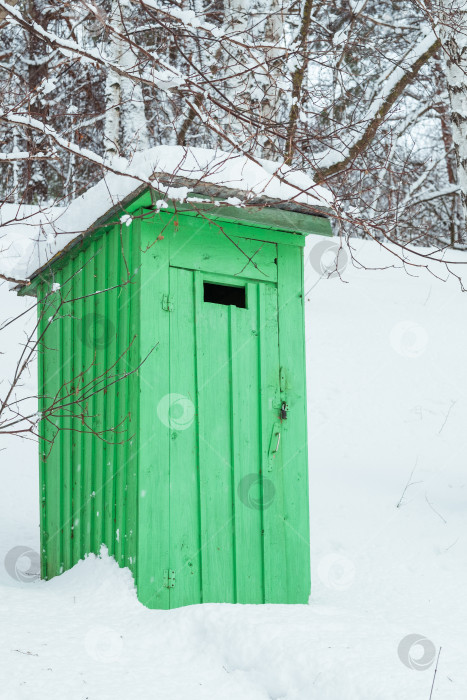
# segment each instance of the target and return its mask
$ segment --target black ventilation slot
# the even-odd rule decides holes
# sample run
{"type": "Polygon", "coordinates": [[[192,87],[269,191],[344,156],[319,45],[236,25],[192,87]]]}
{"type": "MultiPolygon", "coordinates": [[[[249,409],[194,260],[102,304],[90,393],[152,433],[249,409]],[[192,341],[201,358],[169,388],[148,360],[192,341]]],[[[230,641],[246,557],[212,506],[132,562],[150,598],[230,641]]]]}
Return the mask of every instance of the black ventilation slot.
{"type": "Polygon", "coordinates": [[[233,305],[239,308],[246,308],[246,290],[244,286],[230,286],[219,284],[204,282],[204,301],[206,302],[224,305],[233,305]]]}

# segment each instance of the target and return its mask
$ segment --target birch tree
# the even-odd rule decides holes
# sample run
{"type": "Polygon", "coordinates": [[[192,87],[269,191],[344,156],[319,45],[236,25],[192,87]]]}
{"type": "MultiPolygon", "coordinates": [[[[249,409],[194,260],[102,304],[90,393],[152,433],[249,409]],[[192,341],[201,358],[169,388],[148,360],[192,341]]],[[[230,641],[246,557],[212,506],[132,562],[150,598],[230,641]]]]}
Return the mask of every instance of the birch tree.
{"type": "Polygon", "coordinates": [[[454,145],[457,163],[457,177],[462,196],[464,223],[467,219],[467,2],[463,0],[442,0],[437,22],[444,51],[445,74],[448,87],[452,124],[452,140],[454,145]]]}
{"type": "Polygon", "coordinates": [[[118,72],[112,68],[107,69],[105,96],[104,147],[107,159],[119,154],[129,156],[133,151],[143,150],[149,147],[149,142],[142,87],[141,82],[131,80],[128,76],[135,67],[136,57],[131,45],[124,38],[129,30],[131,9],[129,0],[112,0],[111,8],[108,20],[109,24],[113,30],[110,37],[108,51],[109,62],[120,66],[122,72],[118,72]]]}

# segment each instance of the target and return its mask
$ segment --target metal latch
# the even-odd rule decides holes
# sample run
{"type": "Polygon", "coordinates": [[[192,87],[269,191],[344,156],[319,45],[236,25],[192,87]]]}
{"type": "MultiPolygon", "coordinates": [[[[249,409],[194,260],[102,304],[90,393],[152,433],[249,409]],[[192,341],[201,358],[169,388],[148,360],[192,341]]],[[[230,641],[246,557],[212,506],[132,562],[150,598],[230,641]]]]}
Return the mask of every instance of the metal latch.
{"type": "Polygon", "coordinates": [[[164,587],[169,588],[174,588],[175,586],[175,570],[164,570],[164,587]]]}
{"type": "Polygon", "coordinates": [[[162,300],[162,309],[166,311],[173,311],[174,305],[173,301],[173,297],[170,295],[163,295],[162,300]]]}
{"type": "Polygon", "coordinates": [[[287,419],[287,413],[289,409],[289,408],[288,404],[284,401],[281,405],[281,409],[280,416],[281,420],[283,420],[287,419]]]}

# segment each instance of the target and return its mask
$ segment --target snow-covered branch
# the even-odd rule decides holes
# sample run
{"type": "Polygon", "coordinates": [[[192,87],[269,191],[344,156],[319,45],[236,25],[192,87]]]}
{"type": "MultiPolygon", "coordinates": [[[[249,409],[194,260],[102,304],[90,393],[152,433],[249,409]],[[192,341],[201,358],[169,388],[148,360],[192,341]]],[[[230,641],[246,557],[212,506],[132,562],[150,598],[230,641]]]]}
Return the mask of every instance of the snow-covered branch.
{"type": "Polygon", "coordinates": [[[433,31],[416,43],[403,63],[394,68],[380,91],[374,99],[365,116],[353,129],[357,132],[348,145],[341,151],[329,150],[316,156],[317,165],[320,177],[324,179],[343,170],[372,143],[377,131],[394,105],[403,93],[406,88],[416,77],[421,69],[440,47],[440,41],[433,31]]]}

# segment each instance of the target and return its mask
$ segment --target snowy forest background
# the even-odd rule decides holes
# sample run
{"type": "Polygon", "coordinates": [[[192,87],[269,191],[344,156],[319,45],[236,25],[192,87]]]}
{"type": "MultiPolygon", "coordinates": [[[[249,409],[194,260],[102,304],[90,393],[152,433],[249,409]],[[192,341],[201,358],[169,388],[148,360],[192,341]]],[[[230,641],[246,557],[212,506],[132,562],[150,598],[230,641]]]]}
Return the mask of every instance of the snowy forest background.
{"type": "Polygon", "coordinates": [[[1,199],[5,202],[64,205],[102,176],[103,171],[124,172],[135,151],[160,144],[214,147],[287,163],[307,172],[331,190],[335,199],[335,232],[370,237],[399,244],[465,247],[463,203],[467,186],[464,168],[467,155],[467,4],[464,0],[289,0],[129,0],[61,2],[42,0],[0,0],[0,79],[1,199]]]}

